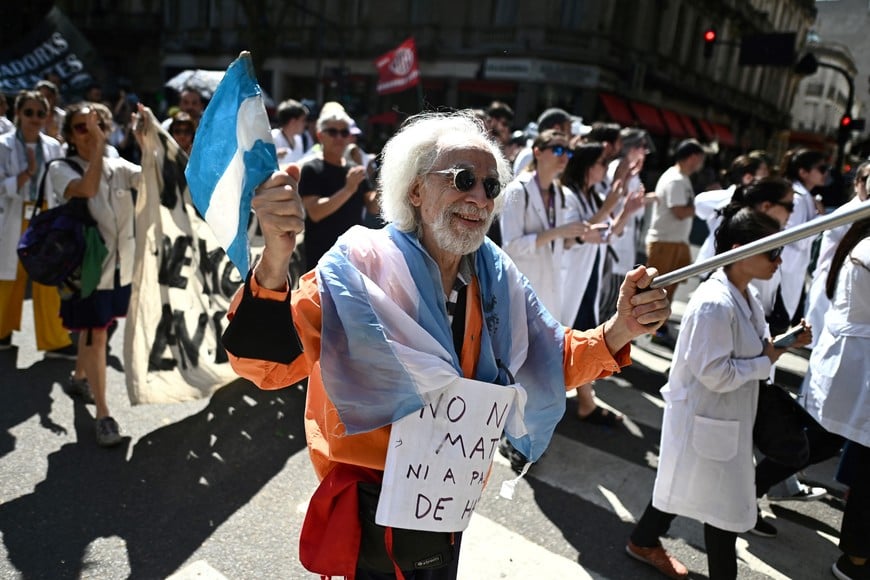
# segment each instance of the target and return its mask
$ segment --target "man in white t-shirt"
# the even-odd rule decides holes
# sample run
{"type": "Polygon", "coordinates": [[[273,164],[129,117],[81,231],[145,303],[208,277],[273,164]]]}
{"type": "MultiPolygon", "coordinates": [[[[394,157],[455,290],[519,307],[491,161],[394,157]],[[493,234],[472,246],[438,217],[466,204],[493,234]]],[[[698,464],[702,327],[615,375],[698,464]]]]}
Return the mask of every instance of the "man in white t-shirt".
{"type": "Polygon", "coordinates": [[[279,169],[283,168],[292,163],[299,161],[305,153],[305,147],[301,136],[305,128],[306,118],[309,112],[306,106],[294,99],[287,99],[279,104],[277,111],[277,127],[271,130],[272,137],[277,151],[279,169]]]}
{"type": "MultiPolygon", "coordinates": [[[[688,139],[681,142],[675,150],[675,163],[661,175],[655,189],[657,201],[653,209],[650,225],[646,238],[648,260],[647,265],[658,269],[659,274],[665,274],[691,264],[689,238],[695,213],[694,206],[694,193],[690,176],[702,168],[705,160],[705,153],[699,142],[694,139],[688,139]]],[[[670,345],[673,342],[666,325],[657,330],[654,341],[670,345]]],[[[666,288],[669,297],[673,297],[678,284],[674,284],[666,288]]]]}

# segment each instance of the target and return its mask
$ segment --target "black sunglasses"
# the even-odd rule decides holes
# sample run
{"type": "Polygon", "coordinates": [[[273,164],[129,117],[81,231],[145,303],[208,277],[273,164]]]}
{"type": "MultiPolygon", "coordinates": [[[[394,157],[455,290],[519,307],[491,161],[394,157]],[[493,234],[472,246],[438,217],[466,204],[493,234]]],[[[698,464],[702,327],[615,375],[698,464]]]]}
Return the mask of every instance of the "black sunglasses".
{"type": "Polygon", "coordinates": [[[795,206],[794,202],[773,201],[772,203],[776,205],[778,205],[784,208],[790,213],[794,212],[795,206]]]}
{"type": "MultiPolygon", "coordinates": [[[[477,178],[471,169],[465,168],[451,168],[449,169],[429,172],[433,174],[450,175],[453,177],[453,184],[454,188],[463,193],[471,190],[477,182],[477,178]]],[[[494,199],[501,193],[501,185],[498,179],[494,177],[483,177],[482,183],[485,194],[488,199],[494,199]]]]}
{"type": "Polygon", "coordinates": [[[37,110],[28,108],[26,109],[22,109],[21,112],[24,116],[29,118],[35,115],[39,118],[42,119],[46,118],[47,112],[43,110],[37,110]]]}
{"type": "MultiPolygon", "coordinates": [[[[72,128],[74,132],[80,135],[84,135],[88,133],[87,123],[83,122],[73,124],[72,128]]],[[[98,124],[99,129],[106,132],[106,126],[104,122],[100,121],[98,124]]]]}
{"type": "Polygon", "coordinates": [[[560,157],[564,155],[570,160],[573,156],[573,151],[566,147],[561,145],[556,145],[554,146],[546,146],[540,149],[543,150],[551,150],[555,156],[560,157]]]}
{"type": "Polygon", "coordinates": [[[347,128],[340,129],[333,127],[328,127],[330,128],[325,128],[321,131],[333,138],[340,136],[346,138],[350,136],[350,130],[347,128]]]}
{"type": "Polygon", "coordinates": [[[774,262],[779,259],[783,251],[783,247],[779,247],[768,251],[766,254],[770,262],[774,262]]]}

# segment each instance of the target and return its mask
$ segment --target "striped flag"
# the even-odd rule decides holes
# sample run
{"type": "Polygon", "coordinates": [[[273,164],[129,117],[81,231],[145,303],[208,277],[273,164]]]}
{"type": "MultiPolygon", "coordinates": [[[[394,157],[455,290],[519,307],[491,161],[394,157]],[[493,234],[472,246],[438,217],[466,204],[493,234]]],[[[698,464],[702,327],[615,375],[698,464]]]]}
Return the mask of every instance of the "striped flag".
{"type": "Polygon", "coordinates": [[[250,253],[247,232],[254,190],[277,169],[277,155],[270,133],[270,126],[261,90],[256,80],[249,52],[245,51],[231,64],[203,114],[196,135],[188,166],[185,173],[193,202],[244,279],[249,269],[250,253]]]}

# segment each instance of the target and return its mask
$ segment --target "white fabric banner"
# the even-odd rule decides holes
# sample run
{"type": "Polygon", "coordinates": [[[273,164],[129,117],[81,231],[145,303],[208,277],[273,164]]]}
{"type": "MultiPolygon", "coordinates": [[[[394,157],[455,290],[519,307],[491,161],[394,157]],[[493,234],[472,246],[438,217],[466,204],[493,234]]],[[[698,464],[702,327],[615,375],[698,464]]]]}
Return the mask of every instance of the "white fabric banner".
{"type": "Polygon", "coordinates": [[[459,532],[465,529],[480,498],[512,406],[516,399],[519,385],[503,386],[458,377],[450,386],[432,395],[432,399],[418,412],[408,415],[393,423],[376,518],[377,524],[401,528],[442,532],[459,532]]]}
{"type": "Polygon", "coordinates": [[[176,402],[209,396],[218,388],[236,379],[220,341],[226,322],[225,316],[232,297],[243,281],[208,227],[192,205],[184,176],[187,157],[168,134],[162,130],[149,110],[140,122],[146,123],[142,165],[142,183],[136,206],[136,252],[131,301],[127,317],[124,341],[124,362],[128,394],[132,404],[176,402]]]}

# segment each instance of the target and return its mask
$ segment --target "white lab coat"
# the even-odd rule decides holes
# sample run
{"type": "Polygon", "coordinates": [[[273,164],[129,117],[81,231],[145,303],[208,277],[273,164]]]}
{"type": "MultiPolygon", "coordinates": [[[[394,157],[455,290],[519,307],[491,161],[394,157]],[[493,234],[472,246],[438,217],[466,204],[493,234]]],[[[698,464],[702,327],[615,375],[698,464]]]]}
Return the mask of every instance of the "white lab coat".
{"type": "Polygon", "coordinates": [[[754,526],[756,517],[752,432],[757,407],[759,380],[767,379],[771,366],[770,359],[763,354],[763,339],[769,335],[760,304],[751,290],[749,303],[719,269],[696,289],[686,309],[675,349],[669,380],[661,391],[666,404],[663,422],[660,457],[653,497],[653,506],[665,512],[689,517],[724,530],[743,532],[754,526]]]}
{"type": "Polygon", "coordinates": [[[697,195],[694,200],[696,217],[705,220],[708,230],[708,235],[700,248],[695,261],[697,263],[709,259],[715,255],[715,232],[721,223],[722,217],[719,211],[729,204],[737,187],[733,185],[725,189],[705,191],[697,195]]]}
{"type": "MultiPolygon", "coordinates": [[[[536,241],[538,234],[549,228],[547,213],[533,172],[524,172],[508,185],[504,193],[506,199],[504,207],[499,218],[503,248],[513,260],[517,267],[529,280],[538,297],[550,313],[562,324],[568,326],[573,325],[594,261],[594,252],[587,248],[591,244],[576,244],[570,248],[565,249],[563,238],[536,248],[536,241]]],[[[580,203],[573,192],[557,183],[561,195],[555,199],[555,225],[560,226],[580,219],[580,203]]]]}
{"type": "MultiPolygon", "coordinates": [[[[790,317],[795,316],[805,284],[807,271],[811,257],[811,249],[815,238],[811,236],[786,245],[783,250],[780,271],[782,280],[780,288],[783,302],[790,317]]],[[[813,195],[797,180],[793,184],[795,209],[790,215],[784,229],[788,230],[812,220],[818,216],[813,195]]]]}
{"type": "Polygon", "coordinates": [[[865,446],[870,446],[870,236],[858,243],[843,263],[831,307],[825,317],[824,329],[810,359],[810,366],[813,370],[806,393],[806,408],[826,429],[865,446]]]}
{"type": "MultiPolygon", "coordinates": [[[[18,261],[17,246],[22,234],[21,226],[24,215],[25,198],[29,196],[30,183],[26,182],[20,191],[17,186],[17,176],[27,169],[27,155],[25,146],[18,140],[16,130],[0,135],[0,280],[16,280],[18,261]]],[[[42,148],[43,159],[46,164],[51,160],[61,156],[61,147],[59,141],[40,133],[38,146],[42,148]]],[[[45,165],[40,167],[39,174],[31,178],[37,186],[41,181],[45,165]]],[[[32,210],[33,206],[28,204],[28,208],[32,210]]]]}
{"type": "MultiPolygon", "coordinates": [[[[814,330],[813,338],[808,348],[815,348],[824,326],[824,317],[830,306],[830,301],[826,294],[826,285],[832,259],[837,247],[845,234],[852,224],[846,224],[823,233],[815,268],[810,283],[810,287],[807,294],[807,304],[805,318],[814,330]]],[[[856,196],[833,212],[834,215],[851,210],[868,201],[863,202],[856,196]]]]}

